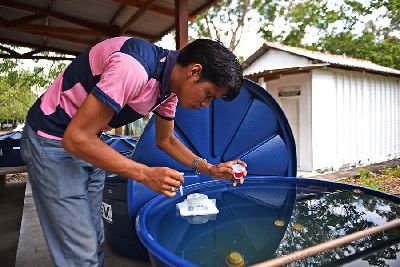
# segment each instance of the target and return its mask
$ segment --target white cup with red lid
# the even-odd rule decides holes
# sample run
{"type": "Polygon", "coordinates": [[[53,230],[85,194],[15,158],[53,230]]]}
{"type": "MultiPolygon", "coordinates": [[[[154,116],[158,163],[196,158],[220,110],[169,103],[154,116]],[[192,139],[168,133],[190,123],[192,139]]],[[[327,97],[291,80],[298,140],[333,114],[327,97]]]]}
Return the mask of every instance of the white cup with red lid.
{"type": "Polygon", "coordinates": [[[234,174],[233,174],[235,179],[242,179],[246,170],[246,169],[243,165],[239,164],[234,164],[232,167],[234,174]]]}

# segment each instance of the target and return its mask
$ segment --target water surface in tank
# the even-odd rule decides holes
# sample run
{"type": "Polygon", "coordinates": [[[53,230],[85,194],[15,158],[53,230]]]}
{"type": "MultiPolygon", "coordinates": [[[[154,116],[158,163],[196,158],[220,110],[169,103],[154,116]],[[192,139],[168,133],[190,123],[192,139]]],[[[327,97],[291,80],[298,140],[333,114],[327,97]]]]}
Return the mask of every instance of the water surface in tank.
{"type": "MultiPolygon", "coordinates": [[[[322,183],[315,185],[309,182],[302,183],[300,179],[281,179],[281,181],[255,182],[250,180],[243,186],[233,187],[227,184],[210,187],[200,187],[193,191],[207,194],[210,199],[215,199],[220,213],[206,220],[190,220],[180,216],[174,205],[183,200],[183,197],[162,201],[152,207],[146,217],[146,228],[152,239],[168,251],[189,262],[202,266],[224,266],[226,257],[233,251],[240,253],[245,261],[245,265],[250,265],[303,249],[374,226],[379,225],[400,217],[400,206],[398,200],[374,195],[372,191],[354,187],[348,187],[332,183],[322,183]]],[[[292,264],[291,266],[319,266],[323,265],[374,266],[400,266],[400,228],[383,232],[373,236],[358,240],[339,248],[328,251],[292,264]]]]}

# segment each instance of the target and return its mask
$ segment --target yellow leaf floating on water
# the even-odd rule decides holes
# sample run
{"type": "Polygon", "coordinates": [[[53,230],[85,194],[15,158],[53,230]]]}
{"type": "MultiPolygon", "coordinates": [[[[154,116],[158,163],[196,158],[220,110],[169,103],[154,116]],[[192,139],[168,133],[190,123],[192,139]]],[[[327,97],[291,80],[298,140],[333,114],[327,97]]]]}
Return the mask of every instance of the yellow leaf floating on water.
{"type": "Polygon", "coordinates": [[[294,224],[291,228],[295,231],[300,232],[304,230],[304,226],[301,224],[298,223],[294,224]]]}
{"type": "Polygon", "coordinates": [[[274,226],[281,227],[285,226],[285,222],[282,220],[275,220],[274,224],[276,225],[274,226]]]}

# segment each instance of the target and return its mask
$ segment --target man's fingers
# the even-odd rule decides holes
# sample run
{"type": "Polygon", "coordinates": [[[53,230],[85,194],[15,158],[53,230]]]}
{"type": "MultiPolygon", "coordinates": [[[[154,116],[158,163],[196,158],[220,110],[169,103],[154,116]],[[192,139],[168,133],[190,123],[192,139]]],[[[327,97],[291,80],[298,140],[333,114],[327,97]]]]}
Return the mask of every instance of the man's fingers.
{"type": "Polygon", "coordinates": [[[179,187],[184,183],[179,180],[176,180],[172,178],[170,178],[167,182],[166,184],[171,187],[171,186],[177,188],[179,187]]]}
{"type": "Polygon", "coordinates": [[[165,191],[164,194],[165,195],[168,197],[174,197],[176,195],[176,191],[173,192],[169,191],[165,191]]]}
{"type": "Polygon", "coordinates": [[[247,164],[241,160],[237,159],[236,162],[238,164],[240,164],[246,167],[247,167],[247,164]]]}
{"type": "Polygon", "coordinates": [[[171,182],[167,183],[162,186],[162,190],[165,191],[170,192],[174,192],[182,185],[178,184],[180,183],[174,180],[171,180],[171,182]]]}
{"type": "Polygon", "coordinates": [[[237,179],[233,179],[232,185],[235,187],[237,186],[237,179]]]}
{"type": "Polygon", "coordinates": [[[217,164],[217,169],[218,173],[223,175],[226,174],[232,174],[234,173],[232,167],[234,164],[233,162],[229,162],[229,163],[218,165],[217,164]]]}
{"type": "Polygon", "coordinates": [[[169,177],[165,182],[165,183],[162,187],[162,193],[168,197],[173,197],[176,195],[176,191],[184,182],[184,176],[183,178],[184,173],[174,171],[170,173],[169,177]]]}
{"type": "Polygon", "coordinates": [[[184,183],[184,173],[180,172],[178,172],[174,171],[171,175],[171,176],[174,180],[179,181],[180,185],[184,183]]]}
{"type": "Polygon", "coordinates": [[[176,191],[178,187],[170,185],[164,185],[162,188],[160,193],[161,193],[167,196],[168,197],[174,197],[176,195],[176,191]]]}

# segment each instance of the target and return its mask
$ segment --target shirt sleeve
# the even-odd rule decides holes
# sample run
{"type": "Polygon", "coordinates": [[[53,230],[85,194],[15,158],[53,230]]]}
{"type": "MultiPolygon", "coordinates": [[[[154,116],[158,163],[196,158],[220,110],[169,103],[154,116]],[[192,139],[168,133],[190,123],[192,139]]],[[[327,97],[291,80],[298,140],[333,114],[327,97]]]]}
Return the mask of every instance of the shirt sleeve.
{"type": "Polygon", "coordinates": [[[148,75],[144,67],[133,57],[120,52],[116,52],[109,56],[104,63],[104,70],[101,76],[100,80],[92,90],[91,93],[113,109],[117,113],[119,113],[125,104],[139,93],[141,88],[146,85],[148,79],[148,75]]]}
{"type": "Polygon", "coordinates": [[[161,104],[154,110],[154,114],[155,113],[159,116],[167,120],[173,120],[175,116],[178,99],[177,97],[173,92],[170,97],[169,97],[161,104]]]}

